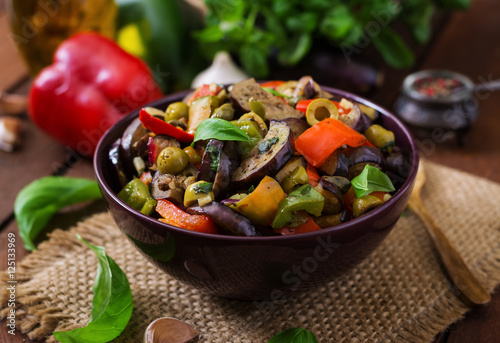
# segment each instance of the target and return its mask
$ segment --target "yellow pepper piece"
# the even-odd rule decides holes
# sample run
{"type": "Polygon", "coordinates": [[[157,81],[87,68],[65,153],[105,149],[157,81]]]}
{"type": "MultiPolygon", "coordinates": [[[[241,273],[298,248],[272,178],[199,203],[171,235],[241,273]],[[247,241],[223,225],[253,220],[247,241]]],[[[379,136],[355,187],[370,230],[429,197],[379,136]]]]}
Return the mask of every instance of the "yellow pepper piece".
{"type": "Polygon", "coordinates": [[[286,194],[282,189],[279,183],[274,179],[268,176],[265,176],[253,192],[243,199],[229,206],[249,219],[250,219],[252,223],[260,225],[268,225],[272,222],[279,204],[286,196],[286,194]]]}

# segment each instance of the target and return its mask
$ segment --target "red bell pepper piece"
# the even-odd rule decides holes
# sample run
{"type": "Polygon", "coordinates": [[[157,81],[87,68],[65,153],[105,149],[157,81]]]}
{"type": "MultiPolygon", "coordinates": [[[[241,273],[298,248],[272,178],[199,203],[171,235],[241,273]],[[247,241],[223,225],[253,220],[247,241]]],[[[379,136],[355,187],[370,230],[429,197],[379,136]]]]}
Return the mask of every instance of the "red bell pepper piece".
{"type": "Polygon", "coordinates": [[[83,155],[92,155],[100,138],[107,129],[125,114],[142,105],[160,97],[162,94],[147,65],[141,60],[127,53],[114,42],[96,33],[87,32],[74,35],[62,43],[57,49],[53,58],[53,64],[43,69],[34,81],[29,94],[29,114],[35,124],[59,141],[83,155]]]}
{"type": "Polygon", "coordinates": [[[163,218],[158,219],[162,222],[188,230],[206,233],[217,233],[217,227],[209,217],[205,215],[191,215],[185,212],[167,200],[163,199],[159,199],[157,203],[156,210],[163,218]]]}
{"type": "Polygon", "coordinates": [[[268,88],[275,89],[282,84],[286,83],[285,82],[285,81],[278,80],[274,80],[272,81],[268,81],[260,84],[261,87],[264,88],[268,88]]]}
{"type": "Polygon", "coordinates": [[[307,161],[315,167],[321,166],[328,157],[336,150],[343,145],[347,145],[351,147],[356,147],[367,144],[367,140],[365,136],[359,133],[339,120],[327,118],[312,126],[299,136],[295,142],[295,147],[298,153],[304,156],[307,161]]]}
{"type": "Polygon", "coordinates": [[[164,134],[172,137],[176,139],[182,143],[191,143],[194,139],[194,135],[186,132],[181,129],[174,126],[150,114],[149,114],[144,108],[140,110],[139,118],[144,127],[149,130],[155,134],[164,134]]]}
{"type": "Polygon", "coordinates": [[[315,167],[314,167],[309,163],[308,163],[306,168],[306,172],[309,180],[309,184],[313,187],[317,186],[319,184],[320,178],[320,177],[315,167]]]}
{"type": "Polygon", "coordinates": [[[188,100],[187,104],[190,105],[192,101],[200,97],[211,95],[217,95],[222,89],[223,88],[215,84],[203,84],[202,86],[198,87],[192,97],[188,100]]]}
{"type": "Polygon", "coordinates": [[[310,232],[314,231],[321,230],[320,226],[316,224],[312,217],[309,217],[305,223],[293,228],[287,227],[280,228],[274,229],[275,233],[283,235],[283,236],[296,234],[310,232]]]}

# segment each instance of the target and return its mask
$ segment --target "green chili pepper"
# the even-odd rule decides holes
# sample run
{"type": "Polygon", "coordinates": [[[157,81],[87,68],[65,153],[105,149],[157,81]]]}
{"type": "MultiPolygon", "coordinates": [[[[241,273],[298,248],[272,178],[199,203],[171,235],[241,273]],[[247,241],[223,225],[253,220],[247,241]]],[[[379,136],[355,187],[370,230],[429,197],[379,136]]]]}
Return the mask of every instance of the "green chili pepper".
{"type": "Polygon", "coordinates": [[[148,187],[138,178],[133,178],[117,195],[130,206],[144,214],[148,215],[151,214],[157,203],[155,199],[151,197],[148,187]]]}
{"type": "Polygon", "coordinates": [[[273,221],[272,226],[274,228],[280,228],[286,226],[291,220],[294,213],[301,210],[305,211],[315,216],[320,216],[324,206],[324,197],[310,185],[308,184],[300,187],[291,193],[284,199],[280,203],[273,221]]]}

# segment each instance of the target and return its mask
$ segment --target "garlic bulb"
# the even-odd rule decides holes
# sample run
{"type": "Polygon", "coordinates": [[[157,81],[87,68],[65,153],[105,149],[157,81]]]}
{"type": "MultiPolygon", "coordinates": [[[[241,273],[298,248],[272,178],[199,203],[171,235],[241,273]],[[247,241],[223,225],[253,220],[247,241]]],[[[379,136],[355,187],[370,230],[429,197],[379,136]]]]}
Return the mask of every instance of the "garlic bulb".
{"type": "Polygon", "coordinates": [[[215,83],[222,84],[226,84],[235,83],[247,79],[248,75],[243,72],[232,60],[230,55],[224,51],[220,51],[215,56],[211,66],[197,75],[192,82],[191,87],[196,88],[205,84],[215,83]]]}

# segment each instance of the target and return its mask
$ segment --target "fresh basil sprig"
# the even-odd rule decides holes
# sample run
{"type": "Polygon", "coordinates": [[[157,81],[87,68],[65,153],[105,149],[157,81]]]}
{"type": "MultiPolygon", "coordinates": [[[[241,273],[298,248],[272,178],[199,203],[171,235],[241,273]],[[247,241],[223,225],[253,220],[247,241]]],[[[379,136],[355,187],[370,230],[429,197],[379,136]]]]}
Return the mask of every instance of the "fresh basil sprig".
{"type": "Polygon", "coordinates": [[[357,197],[358,198],[376,191],[391,192],[395,190],[395,189],[389,177],[384,173],[377,168],[367,164],[364,168],[362,172],[357,176],[352,179],[351,183],[357,197]]]}
{"type": "Polygon", "coordinates": [[[230,122],[226,120],[217,118],[210,118],[205,120],[200,123],[196,130],[194,139],[193,143],[197,141],[202,140],[215,139],[223,141],[250,141],[250,137],[246,133],[230,122]]]}
{"type": "Polygon", "coordinates": [[[282,331],[274,336],[268,343],[318,343],[317,339],[314,334],[313,334],[308,330],[300,328],[292,328],[282,331]]]}
{"type": "Polygon", "coordinates": [[[36,249],[33,241],[42,230],[56,212],[67,206],[82,202],[102,198],[97,183],[93,180],[81,178],[73,178],[58,176],[49,176],[34,181],[22,189],[17,196],[14,205],[14,212],[18,224],[20,235],[23,240],[27,250],[32,250],[36,249]]]}
{"type": "Polygon", "coordinates": [[[93,292],[94,293],[89,324],[84,327],[71,330],[54,332],[54,337],[59,341],[63,343],[86,342],[98,343],[103,342],[108,342],[119,336],[130,320],[133,308],[133,301],[130,286],[127,277],[121,268],[105,252],[104,247],[92,245],[86,241],[79,235],[76,236],[93,251],[95,252],[99,262],[93,292]]]}

